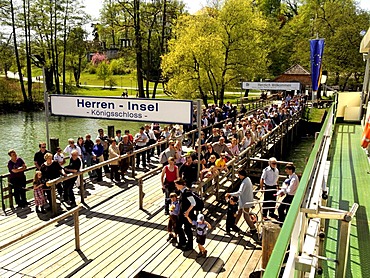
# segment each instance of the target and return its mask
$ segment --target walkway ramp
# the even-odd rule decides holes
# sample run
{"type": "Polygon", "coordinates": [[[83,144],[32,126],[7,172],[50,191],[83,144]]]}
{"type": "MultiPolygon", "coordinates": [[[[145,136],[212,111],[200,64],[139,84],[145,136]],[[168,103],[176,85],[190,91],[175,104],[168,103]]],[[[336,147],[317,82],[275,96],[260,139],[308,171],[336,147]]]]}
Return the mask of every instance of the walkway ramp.
{"type": "MultiPolygon", "coordinates": [[[[224,237],[226,205],[215,200],[212,195],[206,202],[206,219],[214,226],[206,241],[207,258],[196,258],[197,251],[182,252],[166,241],[167,235],[166,229],[168,220],[163,211],[163,195],[160,188],[160,176],[156,175],[144,182],[144,210],[138,210],[138,187],[135,180],[128,180],[124,183],[112,184],[105,178],[100,184],[88,182],[86,188],[86,204],[90,207],[80,210],[80,229],[81,251],[74,251],[74,241],[73,218],[71,217],[50,226],[0,251],[0,277],[142,277],[149,273],[165,277],[246,277],[260,266],[261,247],[248,237],[224,237]]],[[[31,208],[12,211],[8,211],[8,216],[0,217],[0,245],[5,243],[41,224],[49,219],[49,214],[36,214],[32,205],[31,208]]],[[[243,222],[241,226],[243,230],[247,230],[247,225],[243,222]]]]}

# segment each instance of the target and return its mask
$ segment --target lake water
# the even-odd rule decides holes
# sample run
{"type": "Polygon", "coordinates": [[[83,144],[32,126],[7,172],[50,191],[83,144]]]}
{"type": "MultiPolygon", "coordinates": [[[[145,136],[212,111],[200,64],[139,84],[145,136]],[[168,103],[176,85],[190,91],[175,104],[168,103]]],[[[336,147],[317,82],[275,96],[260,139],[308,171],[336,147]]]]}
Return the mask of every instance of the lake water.
{"type": "MultiPolygon", "coordinates": [[[[8,152],[9,149],[15,149],[19,157],[23,158],[28,166],[34,165],[33,160],[34,153],[39,150],[38,146],[39,142],[46,141],[46,135],[45,112],[34,112],[30,113],[20,112],[16,114],[8,114],[0,116],[0,128],[1,132],[0,145],[1,145],[0,152],[1,161],[0,162],[0,174],[8,173],[7,164],[9,159],[8,152]]],[[[74,138],[75,142],[80,135],[85,138],[85,134],[90,133],[93,139],[97,136],[99,128],[103,128],[107,135],[107,126],[115,126],[115,130],[120,129],[123,131],[128,128],[132,134],[137,133],[139,129],[144,123],[124,121],[110,120],[65,117],[49,116],[49,134],[50,138],[59,138],[60,147],[64,149],[68,142],[68,138],[74,138]]]]}

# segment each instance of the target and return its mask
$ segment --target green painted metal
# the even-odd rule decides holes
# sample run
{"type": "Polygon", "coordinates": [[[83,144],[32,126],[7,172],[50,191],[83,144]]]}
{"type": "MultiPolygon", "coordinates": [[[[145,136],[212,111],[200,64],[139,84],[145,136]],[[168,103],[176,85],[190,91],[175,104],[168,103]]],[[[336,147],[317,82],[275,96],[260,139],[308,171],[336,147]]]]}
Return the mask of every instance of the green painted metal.
{"type": "MultiPolygon", "coordinates": [[[[299,188],[298,188],[288,213],[281,230],[273,251],[270,258],[263,277],[268,277],[274,278],[279,277],[279,275],[288,245],[290,241],[294,225],[308,186],[313,172],[315,167],[315,163],[319,154],[319,150],[323,141],[324,136],[324,132],[328,126],[330,117],[327,116],[310,156],[305,169],[302,175],[300,182],[299,188]]],[[[332,106],[329,111],[327,115],[332,115],[334,107],[332,106]]]]}
{"type": "MultiPolygon", "coordinates": [[[[328,182],[329,193],[328,206],[338,209],[349,210],[354,203],[358,203],[359,207],[355,217],[351,224],[350,244],[347,262],[347,270],[344,277],[370,277],[370,217],[370,185],[369,162],[365,152],[360,145],[362,134],[362,128],[360,125],[344,123],[336,125],[332,147],[331,165],[328,182]]],[[[330,220],[327,225],[324,256],[331,258],[336,258],[339,238],[338,239],[339,226],[337,221],[330,220]]],[[[323,262],[323,277],[335,277],[336,265],[332,262],[323,262]]]]}

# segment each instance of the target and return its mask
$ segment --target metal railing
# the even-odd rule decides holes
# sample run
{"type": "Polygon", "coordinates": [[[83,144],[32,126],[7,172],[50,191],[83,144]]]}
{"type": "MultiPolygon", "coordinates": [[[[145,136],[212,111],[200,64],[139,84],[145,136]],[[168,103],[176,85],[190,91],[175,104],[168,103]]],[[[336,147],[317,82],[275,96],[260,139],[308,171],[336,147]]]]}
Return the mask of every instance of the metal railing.
{"type": "Polygon", "coordinates": [[[303,174],[298,188],[276,243],[268,264],[265,270],[264,277],[300,277],[309,272],[311,278],[319,268],[319,261],[327,258],[322,257],[320,248],[323,246],[321,237],[322,225],[324,219],[336,219],[340,221],[340,232],[338,238],[337,262],[336,277],[344,277],[346,269],[350,223],[358,207],[357,203],[353,205],[350,211],[337,210],[325,207],[325,199],[327,196],[326,187],[326,183],[323,177],[323,170],[326,166],[327,153],[329,150],[330,140],[335,122],[335,104],[330,109],[330,110],[312,151],[303,174]],[[283,268],[283,264],[288,246],[290,246],[289,255],[283,268]]]}
{"type": "MultiPolygon", "coordinates": [[[[309,189],[312,182],[312,176],[318,164],[318,159],[324,140],[324,131],[331,128],[332,122],[332,118],[329,116],[335,114],[332,106],[317,139],[308,161],[300,181],[300,184],[296,192],[285,220],[265,271],[264,277],[279,277],[288,246],[290,243],[290,255],[300,251],[302,247],[302,243],[304,240],[305,228],[300,226],[305,224],[306,217],[301,210],[301,206],[304,202],[306,193],[309,189]]],[[[292,265],[289,271],[294,272],[294,266],[292,265]]]]}

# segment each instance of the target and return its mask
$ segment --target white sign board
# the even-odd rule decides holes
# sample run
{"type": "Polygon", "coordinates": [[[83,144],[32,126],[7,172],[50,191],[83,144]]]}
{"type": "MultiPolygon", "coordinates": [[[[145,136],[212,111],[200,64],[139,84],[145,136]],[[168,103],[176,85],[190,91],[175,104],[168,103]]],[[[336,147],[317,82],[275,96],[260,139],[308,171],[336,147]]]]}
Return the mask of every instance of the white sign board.
{"type": "Polygon", "coordinates": [[[167,123],[192,124],[192,101],[148,99],[126,98],[117,98],[111,97],[107,98],[101,97],[71,96],[51,95],[51,111],[52,115],[95,118],[100,119],[125,120],[132,121],[154,122],[167,123]]]}
{"type": "Polygon", "coordinates": [[[298,82],[293,82],[295,83],[289,82],[242,82],[242,89],[246,89],[265,90],[289,90],[287,91],[294,90],[300,90],[300,83],[298,82]]]}

